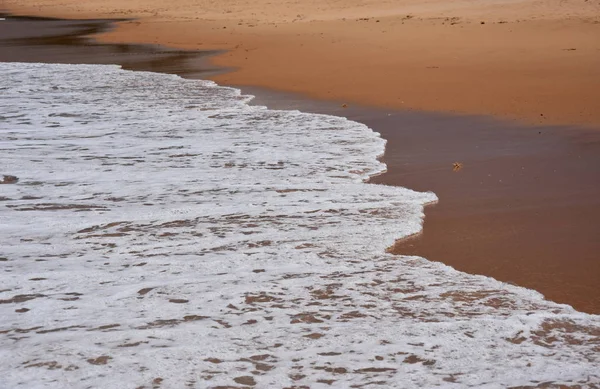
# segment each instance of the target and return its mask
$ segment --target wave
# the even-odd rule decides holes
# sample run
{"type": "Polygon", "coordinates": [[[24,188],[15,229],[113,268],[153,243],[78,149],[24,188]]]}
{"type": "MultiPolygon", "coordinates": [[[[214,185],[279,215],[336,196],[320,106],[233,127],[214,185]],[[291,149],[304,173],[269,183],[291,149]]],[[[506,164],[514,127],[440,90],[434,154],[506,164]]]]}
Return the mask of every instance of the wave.
{"type": "Polygon", "coordinates": [[[386,168],[380,160],[386,141],[364,125],[338,117],[249,106],[252,97],[207,81],[188,81],[172,75],[125,71],[116,66],[3,63],[0,102],[0,172],[18,177],[18,183],[0,186],[1,284],[0,370],[9,388],[54,387],[114,387],[147,385],[205,387],[256,385],[260,387],[416,387],[449,386],[503,387],[544,383],[590,385],[599,382],[600,318],[546,300],[539,293],[481,276],[469,275],[419,257],[395,256],[385,252],[396,240],[422,231],[424,205],[438,200],[434,194],[364,182],[386,168]]]}

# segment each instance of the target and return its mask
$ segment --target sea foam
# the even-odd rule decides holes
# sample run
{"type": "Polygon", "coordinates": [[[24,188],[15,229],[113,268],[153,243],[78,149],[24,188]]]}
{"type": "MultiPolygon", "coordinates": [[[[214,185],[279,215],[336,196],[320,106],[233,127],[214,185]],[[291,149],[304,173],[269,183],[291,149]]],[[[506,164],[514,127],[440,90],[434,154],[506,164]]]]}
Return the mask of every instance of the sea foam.
{"type": "Polygon", "coordinates": [[[116,66],[2,63],[0,67],[0,173],[19,177],[17,184],[0,185],[0,313],[0,386],[8,388],[122,387],[199,388],[247,385],[265,388],[302,387],[463,387],[496,388],[552,382],[585,386],[600,383],[600,318],[543,299],[539,293],[479,276],[468,275],[418,257],[394,256],[385,251],[395,240],[421,231],[424,204],[437,201],[435,194],[366,183],[367,178],[386,170],[379,160],[386,142],[364,125],[337,117],[248,106],[251,97],[210,82],[182,80],[178,76],[125,71],[116,66]]]}

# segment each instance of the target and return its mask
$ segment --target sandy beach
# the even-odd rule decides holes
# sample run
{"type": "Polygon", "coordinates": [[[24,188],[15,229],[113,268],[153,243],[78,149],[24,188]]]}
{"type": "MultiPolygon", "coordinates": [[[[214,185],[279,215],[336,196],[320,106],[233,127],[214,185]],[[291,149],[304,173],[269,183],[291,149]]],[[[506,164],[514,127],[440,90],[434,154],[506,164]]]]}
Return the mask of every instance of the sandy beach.
{"type": "Polygon", "coordinates": [[[598,145],[600,135],[597,130],[571,127],[539,126],[523,126],[489,118],[420,113],[358,107],[341,108],[340,104],[317,102],[294,95],[246,87],[247,92],[258,95],[257,103],[276,108],[291,108],[305,111],[347,116],[379,131],[388,142],[383,160],[389,171],[372,179],[373,183],[403,186],[422,191],[433,190],[440,198],[439,203],[427,207],[423,233],[416,237],[400,241],[391,249],[395,254],[416,255],[444,263],[471,274],[481,274],[539,291],[551,300],[567,303],[584,312],[600,313],[600,290],[596,282],[600,275],[599,238],[600,231],[596,223],[600,215],[600,161],[598,145]],[[463,169],[453,171],[453,161],[461,161],[463,169]]]}
{"type": "MultiPolygon", "coordinates": [[[[217,66],[234,51],[189,51],[170,46],[125,43],[110,20],[7,19],[0,22],[0,63],[5,77],[0,97],[2,137],[2,247],[0,258],[3,268],[1,352],[3,377],[10,387],[119,386],[163,388],[190,387],[434,387],[595,387],[600,381],[597,371],[599,316],[584,313],[600,313],[598,219],[600,215],[600,133],[591,117],[569,114],[532,126],[534,114],[467,111],[478,115],[455,114],[453,109],[406,109],[372,101],[359,104],[348,98],[313,99],[314,93],[281,86],[266,88],[263,82],[231,81],[244,72],[217,66]],[[252,103],[236,89],[169,76],[161,72],[228,83],[256,96],[252,103]],[[154,72],[128,72],[112,66],[70,64],[121,64],[125,69],[154,72]],[[97,43],[96,34],[101,34],[115,43],[97,43]]],[[[345,22],[373,5],[362,2],[364,10],[315,5],[324,23],[345,22]]],[[[453,2],[447,13],[508,15],[505,8],[478,8],[478,2],[453,2]]],[[[103,17],[130,15],[135,11],[103,8],[117,2],[85,3],[103,17]]],[[[51,15],[54,2],[38,2],[31,14],[51,15]]],[[[85,11],[63,2],[55,9],[73,17],[85,11]]],[[[428,2],[411,10],[440,12],[439,2],[428,2]]],[[[282,19],[299,4],[268,10],[282,19]]],[[[222,5],[194,2],[206,12],[220,13],[222,5]]],[[[542,1],[533,8],[550,18],[557,17],[542,1]]],[[[324,67],[313,56],[311,72],[327,68],[327,56],[321,55],[324,67]]],[[[406,12],[386,3],[375,8],[390,13],[406,12]]],[[[460,21],[449,16],[443,23],[456,27],[460,21]]],[[[225,14],[245,13],[232,4],[225,14]]],[[[148,7],[135,16],[152,18],[148,7]]],[[[277,60],[266,57],[265,66],[278,65],[277,60]]]]}
{"type": "MultiPolygon", "coordinates": [[[[244,91],[257,96],[256,102],[273,108],[291,109],[344,116],[366,124],[380,133],[388,142],[384,159],[389,168],[387,173],[374,178],[373,182],[435,192],[442,199],[437,205],[428,207],[424,233],[416,238],[399,242],[393,250],[399,254],[413,254],[444,263],[473,274],[482,274],[539,291],[551,300],[569,304],[585,312],[600,312],[600,293],[596,281],[600,273],[598,228],[595,222],[600,218],[600,199],[598,132],[594,130],[547,126],[527,127],[484,118],[371,108],[352,105],[344,109],[340,101],[324,102],[262,88],[243,87],[244,91]],[[463,163],[465,168],[455,173],[451,165],[456,161],[463,163]]],[[[112,44],[97,44],[83,38],[81,34],[98,33],[111,29],[108,21],[22,21],[5,22],[3,32],[7,46],[0,53],[0,61],[54,62],[59,63],[120,63],[127,69],[174,73],[189,78],[208,78],[224,71],[209,62],[216,53],[182,51],[165,47],[112,44]]]]}
{"type": "Polygon", "coordinates": [[[38,0],[34,1],[4,0],[0,6],[19,14],[80,18],[137,18],[120,23],[116,30],[101,37],[104,42],[156,43],[179,48],[229,50],[214,60],[215,64],[236,70],[213,78],[226,84],[261,86],[277,90],[297,92],[313,97],[381,107],[472,114],[487,114],[514,119],[533,124],[573,124],[595,126],[600,125],[600,37],[600,6],[597,2],[573,0],[501,1],[346,1],[342,2],[305,0],[272,3],[266,0],[213,2],[177,0],[166,5],[161,1],[68,1],[38,0]]]}

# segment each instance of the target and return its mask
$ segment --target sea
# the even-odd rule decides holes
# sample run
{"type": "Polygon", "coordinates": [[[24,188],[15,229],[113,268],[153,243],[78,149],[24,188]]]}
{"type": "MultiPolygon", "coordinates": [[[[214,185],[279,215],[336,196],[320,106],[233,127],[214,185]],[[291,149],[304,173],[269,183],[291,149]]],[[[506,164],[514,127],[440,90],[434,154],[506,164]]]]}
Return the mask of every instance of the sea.
{"type": "Polygon", "coordinates": [[[340,117],[257,107],[237,89],[171,75],[123,70],[119,66],[0,63],[0,181],[5,174],[0,192],[0,389],[77,388],[416,388],[598,387],[600,383],[600,318],[544,299],[540,293],[485,277],[463,273],[424,258],[392,255],[386,251],[396,240],[422,233],[425,205],[439,201],[435,194],[369,183],[369,178],[386,171],[381,160],[387,142],[365,125],[340,117]]]}

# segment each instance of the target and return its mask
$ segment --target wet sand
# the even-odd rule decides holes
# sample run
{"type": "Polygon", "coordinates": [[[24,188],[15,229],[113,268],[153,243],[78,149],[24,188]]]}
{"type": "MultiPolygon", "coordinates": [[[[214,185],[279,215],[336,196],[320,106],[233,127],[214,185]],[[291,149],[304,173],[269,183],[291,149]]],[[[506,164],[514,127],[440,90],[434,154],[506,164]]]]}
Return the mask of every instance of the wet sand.
{"type": "Polygon", "coordinates": [[[491,118],[425,114],[350,106],[343,109],[340,104],[311,101],[298,96],[253,88],[244,88],[245,92],[257,95],[256,103],[275,108],[287,108],[345,116],[368,125],[388,140],[384,160],[389,172],[371,179],[373,183],[402,186],[421,191],[433,191],[439,196],[439,202],[426,208],[424,229],[421,235],[397,242],[392,251],[397,254],[416,255],[444,263],[464,272],[483,275],[539,291],[551,300],[569,304],[583,312],[600,313],[600,192],[600,132],[572,127],[544,126],[521,126],[491,118]],[[454,171],[454,161],[462,164],[460,171],[454,171]]]}
{"type": "MultiPolygon", "coordinates": [[[[582,311],[600,314],[600,288],[597,281],[600,276],[600,226],[600,132],[568,127],[526,127],[482,117],[457,116],[368,108],[352,105],[342,109],[340,102],[315,101],[289,94],[254,88],[243,88],[244,92],[258,95],[256,102],[274,108],[291,108],[346,116],[369,125],[389,141],[384,161],[388,164],[388,173],[374,178],[373,182],[434,191],[440,198],[439,204],[427,208],[424,232],[421,236],[397,243],[395,253],[420,255],[471,273],[482,274],[537,290],[552,300],[569,304],[582,311]],[[456,173],[451,165],[460,161],[464,166],[456,173]]],[[[0,24],[0,61],[19,61],[73,63],[119,63],[130,69],[176,73],[191,78],[204,78],[220,70],[205,61],[213,52],[185,52],[147,45],[100,45],[79,36],[109,29],[106,21],[7,20],[0,24]]]]}
{"type": "MultiPolygon", "coordinates": [[[[111,44],[99,44],[91,37],[114,29],[114,20],[65,20],[36,17],[19,17],[9,18],[0,24],[0,62],[43,62],[93,64],[120,64],[124,69],[154,71],[180,75],[187,78],[206,78],[227,70],[209,63],[208,58],[218,53],[218,51],[185,51],[151,45],[111,44]]],[[[0,13],[1,18],[9,15],[0,13]]]]}

